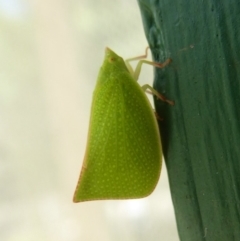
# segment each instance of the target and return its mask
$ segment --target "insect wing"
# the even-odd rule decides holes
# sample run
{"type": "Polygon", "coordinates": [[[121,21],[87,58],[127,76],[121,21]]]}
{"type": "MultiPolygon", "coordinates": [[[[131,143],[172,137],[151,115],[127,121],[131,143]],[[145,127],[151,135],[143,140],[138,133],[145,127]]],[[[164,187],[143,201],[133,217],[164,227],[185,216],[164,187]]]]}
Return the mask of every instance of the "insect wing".
{"type": "Polygon", "coordinates": [[[149,195],[154,189],[159,177],[161,166],[161,147],[156,120],[148,100],[141,88],[135,81],[131,79],[117,84],[116,81],[112,81],[112,86],[103,86],[100,90],[95,93],[91,113],[91,117],[87,148],[81,173],[80,178],[75,194],[74,201],[81,201],[103,199],[120,199],[139,198],[149,195]]]}

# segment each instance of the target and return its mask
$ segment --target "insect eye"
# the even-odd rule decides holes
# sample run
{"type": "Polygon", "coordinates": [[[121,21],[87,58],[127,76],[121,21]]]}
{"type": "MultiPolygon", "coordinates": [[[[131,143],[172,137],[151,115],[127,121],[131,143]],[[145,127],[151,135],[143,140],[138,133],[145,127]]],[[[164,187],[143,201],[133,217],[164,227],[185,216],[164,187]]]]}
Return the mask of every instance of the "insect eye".
{"type": "Polygon", "coordinates": [[[110,57],[109,60],[109,62],[115,62],[116,60],[116,58],[112,57],[110,57]]]}

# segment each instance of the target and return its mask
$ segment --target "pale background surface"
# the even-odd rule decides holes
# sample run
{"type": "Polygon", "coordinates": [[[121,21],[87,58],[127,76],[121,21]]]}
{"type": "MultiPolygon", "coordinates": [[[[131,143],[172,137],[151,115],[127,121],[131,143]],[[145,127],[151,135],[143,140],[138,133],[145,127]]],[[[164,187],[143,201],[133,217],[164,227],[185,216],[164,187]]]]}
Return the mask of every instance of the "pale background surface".
{"type": "MultiPolygon", "coordinates": [[[[85,149],[92,92],[104,54],[104,48],[108,46],[125,58],[132,57],[143,53],[147,44],[144,34],[138,6],[136,0],[36,0],[0,0],[0,144],[1,165],[0,174],[0,241],[7,241],[119,241],[177,241],[178,239],[166,172],[164,166],[158,186],[152,195],[141,200],[125,201],[96,201],[77,204],[72,204],[72,197],[79,173],[85,149]]],[[[151,83],[153,79],[153,71],[151,67],[144,66],[140,79],[140,84],[151,83]]]]}

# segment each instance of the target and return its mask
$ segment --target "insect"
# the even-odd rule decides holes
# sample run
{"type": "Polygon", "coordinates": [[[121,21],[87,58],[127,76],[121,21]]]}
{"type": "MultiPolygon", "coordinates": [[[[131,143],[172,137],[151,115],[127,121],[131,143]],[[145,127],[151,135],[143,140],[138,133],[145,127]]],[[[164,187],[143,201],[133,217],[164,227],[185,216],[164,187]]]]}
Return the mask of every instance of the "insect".
{"type": "Polygon", "coordinates": [[[104,61],[99,73],[95,89],[93,95],[89,130],[86,150],[82,168],[73,199],[74,202],[109,199],[131,199],[144,197],[149,195],[154,189],[158,181],[160,175],[162,160],[162,151],[159,131],[155,115],[145,93],[146,91],[152,93],[162,100],[173,106],[173,101],[168,100],[148,85],[141,87],[137,82],[140,72],[142,64],[146,63],[161,68],[165,67],[171,60],[169,59],[162,64],[139,59],[147,58],[147,48],[145,55],[129,59],[125,61],[110,49],[106,47],[104,61]],[[139,60],[135,72],[129,62],[135,60],[139,60]]]}

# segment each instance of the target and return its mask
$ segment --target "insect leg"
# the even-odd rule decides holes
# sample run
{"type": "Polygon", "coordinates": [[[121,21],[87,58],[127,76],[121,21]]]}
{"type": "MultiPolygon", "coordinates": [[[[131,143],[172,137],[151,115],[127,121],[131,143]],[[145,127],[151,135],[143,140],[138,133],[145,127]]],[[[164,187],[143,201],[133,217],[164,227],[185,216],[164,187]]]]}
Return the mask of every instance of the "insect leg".
{"type": "Polygon", "coordinates": [[[146,47],[145,52],[145,54],[143,55],[131,58],[125,60],[125,63],[128,69],[132,76],[134,76],[134,72],[135,72],[129,62],[138,60],[147,58],[148,54],[148,51],[149,47],[146,47]]]}
{"type": "Polygon", "coordinates": [[[154,110],[154,113],[157,120],[162,121],[163,121],[163,118],[159,116],[157,112],[154,110]]]}
{"type": "Polygon", "coordinates": [[[174,101],[169,100],[164,96],[154,89],[154,88],[147,84],[146,84],[142,86],[143,91],[151,94],[156,96],[159,99],[169,104],[170,105],[174,105],[174,101]]]}
{"type": "Polygon", "coordinates": [[[140,56],[135,57],[125,60],[125,63],[130,73],[136,81],[138,80],[141,70],[142,65],[143,63],[151,65],[159,68],[163,68],[171,62],[171,60],[170,58],[168,59],[163,63],[159,63],[146,60],[142,60],[139,59],[143,59],[147,58],[148,52],[149,47],[146,47],[145,52],[145,54],[140,56]],[[141,60],[139,61],[135,70],[135,72],[129,62],[131,61],[135,61],[136,60],[141,60]]]}
{"type": "Polygon", "coordinates": [[[135,68],[134,74],[133,76],[136,81],[138,80],[140,74],[141,68],[143,63],[151,65],[159,68],[163,68],[169,64],[172,60],[170,58],[165,61],[166,62],[160,63],[154,62],[146,60],[140,60],[137,65],[136,70],[135,68]]]}

